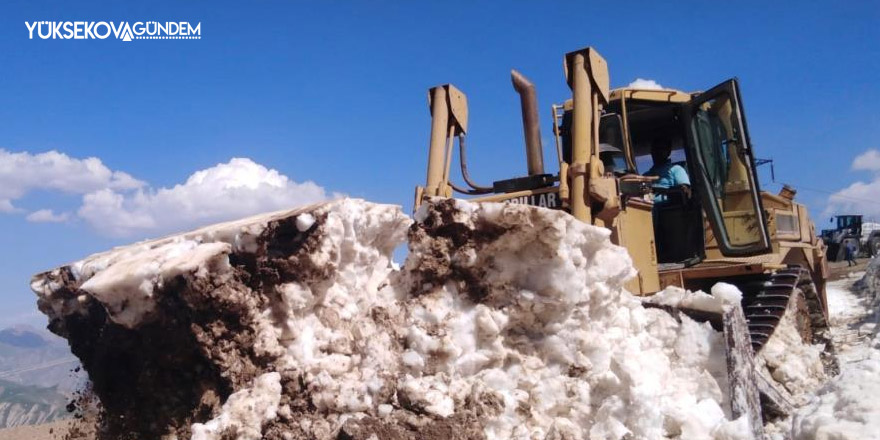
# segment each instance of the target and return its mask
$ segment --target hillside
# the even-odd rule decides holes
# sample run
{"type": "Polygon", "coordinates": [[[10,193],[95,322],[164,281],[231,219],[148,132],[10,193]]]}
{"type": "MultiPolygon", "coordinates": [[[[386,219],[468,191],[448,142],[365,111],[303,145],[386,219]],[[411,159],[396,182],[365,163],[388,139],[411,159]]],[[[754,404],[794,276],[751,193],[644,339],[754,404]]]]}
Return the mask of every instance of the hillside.
{"type": "Polygon", "coordinates": [[[85,374],[78,370],[79,362],[70,352],[65,340],[44,331],[22,326],[0,330],[0,428],[43,423],[69,417],[66,407],[71,393],[81,387],[85,380],[85,374]]]}
{"type": "Polygon", "coordinates": [[[69,400],[54,388],[44,388],[33,386],[26,386],[0,380],[0,427],[12,427],[45,423],[68,417],[69,413],[66,409],[69,400]]]}
{"type": "Polygon", "coordinates": [[[83,375],[73,371],[78,367],[78,362],[72,354],[65,340],[47,332],[22,326],[0,330],[0,380],[23,385],[32,385],[40,387],[56,387],[63,392],[73,391],[82,383],[83,375]]]}

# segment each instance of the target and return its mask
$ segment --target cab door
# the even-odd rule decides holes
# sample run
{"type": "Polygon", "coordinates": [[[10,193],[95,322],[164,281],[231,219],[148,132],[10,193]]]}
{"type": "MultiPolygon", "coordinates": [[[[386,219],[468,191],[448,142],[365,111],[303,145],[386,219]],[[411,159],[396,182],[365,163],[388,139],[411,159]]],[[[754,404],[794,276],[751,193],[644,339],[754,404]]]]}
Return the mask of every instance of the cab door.
{"type": "Polygon", "coordinates": [[[722,255],[727,256],[746,256],[770,252],[771,246],[766,217],[762,206],[753,153],[750,143],[737,80],[731,79],[693,98],[685,113],[688,155],[693,165],[694,191],[698,193],[722,255]]]}

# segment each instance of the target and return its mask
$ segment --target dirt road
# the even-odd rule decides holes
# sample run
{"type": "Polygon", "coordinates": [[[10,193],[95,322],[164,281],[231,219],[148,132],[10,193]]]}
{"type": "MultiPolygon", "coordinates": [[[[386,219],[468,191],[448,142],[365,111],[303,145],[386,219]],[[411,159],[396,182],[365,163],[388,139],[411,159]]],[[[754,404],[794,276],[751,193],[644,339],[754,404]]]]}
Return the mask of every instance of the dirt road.
{"type": "Polygon", "coordinates": [[[829,281],[837,280],[848,277],[848,274],[859,272],[864,272],[867,266],[871,262],[871,258],[860,258],[856,260],[857,264],[856,266],[849,267],[846,261],[832,262],[828,263],[830,271],[829,281]]]}
{"type": "Polygon", "coordinates": [[[0,429],[0,440],[21,440],[25,439],[34,440],[61,440],[63,436],[68,430],[73,421],[70,420],[64,420],[42,425],[23,426],[5,429],[0,429]]]}

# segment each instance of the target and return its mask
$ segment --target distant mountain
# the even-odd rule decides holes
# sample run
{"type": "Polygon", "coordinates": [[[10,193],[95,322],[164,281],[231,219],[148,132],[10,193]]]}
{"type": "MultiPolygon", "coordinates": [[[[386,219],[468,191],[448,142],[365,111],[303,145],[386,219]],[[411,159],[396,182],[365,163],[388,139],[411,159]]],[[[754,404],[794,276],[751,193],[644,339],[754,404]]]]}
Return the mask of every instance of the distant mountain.
{"type": "Polygon", "coordinates": [[[32,386],[26,386],[13,383],[0,379],[0,428],[5,428],[26,425],[47,423],[71,416],[66,409],[68,399],[54,388],[44,388],[32,386]]]}
{"type": "Polygon", "coordinates": [[[15,347],[26,348],[36,348],[45,347],[51,343],[41,335],[25,327],[15,327],[0,330],[0,343],[8,344],[15,347]]]}
{"type": "Polygon", "coordinates": [[[78,361],[71,353],[65,340],[50,333],[28,327],[19,327],[0,329],[0,380],[16,383],[22,385],[31,385],[47,388],[56,387],[63,392],[67,392],[75,390],[83,380],[84,375],[74,371],[79,365],[78,361]]]}

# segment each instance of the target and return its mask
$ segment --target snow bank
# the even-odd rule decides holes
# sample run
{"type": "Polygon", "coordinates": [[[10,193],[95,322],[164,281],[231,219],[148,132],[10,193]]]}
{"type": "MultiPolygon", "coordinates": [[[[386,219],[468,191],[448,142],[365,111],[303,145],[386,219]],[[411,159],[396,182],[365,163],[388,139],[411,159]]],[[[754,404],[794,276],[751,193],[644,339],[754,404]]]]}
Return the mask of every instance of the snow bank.
{"type": "Polygon", "coordinates": [[[858,292],[871,306],[871,310],[876,310],[880,304],[880,257],[874,257],[870,262],[866,268],[864,276],[854,284],[854,290],[858,292]]]}
{"type": "Polygon", "coordinates": [[[485,431],[489,438],[657,438],[662,436],[688,438],[726,438],[728,431],[744,432],[726,419],[720,380],[726,381],[724,343],[708,323],[697,323],[684,316],[680,323],[663,311],[646,309],[621,286],[634,272],[625,249],[610,244],[608,230],[585,225],[564,214],[513,205],[480,205],[446,202],[416,214],[420,220],[411,237],[411,255],[406,262],[402,285],[419,295],[413,303],[407,349],[415,361],[409,367],[405,390],[445,390],[455,407],[478,389],[480,400],[496,402],[495,416],[488,420],[485,431]]]}
{"type": "Polygon", "coordinates": [[[842,372],[819,390],[814,401],[805,407],[800,409],[794,419],[792,432],[794,440],[848,440],[875,439],[880,431],[880,402],[876,396],[880,396],[880,339],[875,338],[872,343],[868,358],[842,366],[842,372]]]}
{"type": "Polygon", "coordinates": [[[785,315],[776,328],[771,339],[765,344],[757,358],[758,365],[765,366],[773,379],[784,387],[798,402],[802,402],[817,388],[827,379],[821,357],[825,347],[821,344],[815,344],[805,343],[797,328],[794,315],[790,313],[785,315]]]}
{"type": "Polygon", "coordinates": [[[134,432],[141,438],[159,438],[168,434],[187,439],[193,433],[205,438],[261,437],[282,438],[266,432],[267,422],[286,423],[293,414],[291,406],[327,409],[325,395],[345,399],[347,390],[329,388],[323,393],[321,382],[353,370],[351,382],[362,388],[375,373],[392,374],[396,359],[389,363],[375,344],[397,344],[396,339],[371,338],[368,322],[386,316],[376,304],[379,284],[385,282],[390,272],[390,252],[403,241],[411,221],[396,206],[371,204],[356,200],[344,200],[268,214],[117,249],[36,276],[32,283],[41,310],[49,316],[52,331],[68,338],[72,350],[81,360],[105,409],[103,436],[114,439],[134,432]],[[277,404],[275,395],[274,376],[284,391],[277,404]],[[275,405],[286,420],[270,416],[275,405]],[[368,345],[353,346],[354,338],[368,345]]]}
{"type": "MultiPolygon", "coordinates": [[[[105,407],[110,432],[136,432],[143,437],[307,439],[471,439],[632,439],[748,439],[750,431],[746,418],[731,420],[727,391],[727,373],[723,337],[708,324],[645,307],[622,286],[635,273],[625,250],[609,243],[609,231],[580,223],[564,213],[520,205],[477,204],[448,200],[423,205],[414,224],[396,207],[345,199],[298,210],[266,215],[111,251],[35,277],[33,287],[54,331],[67,337],[86,368],[105,407]],[[389,255],[408,233],[410,253],[400,271],[393,270],[389,255]]],[[[713,308],[735,299],[735,293],[723,286],[713,293],[713,308]]]]}
{"type": "Polygon", "coordinates": [[[865,243],[873,232],[880,229],[880,223],[872,222],[863,222],[862,225],[862,230],[861,241],[865,243]]]}
{"type": "Polygon", "coordinates": [[[877,295],[880,290],[880,259],[875,258],[869,265],[863,277],[848,289],[848,282],[844,280],[829,283],[828,297],[831,317],[842,372],[819,389],[808,404],[798,410],[793,420],[792,435],[794,440],[818,439],[851,440],[875,439],[880,431],[880,402],[877,398],[880,393],[880,336],[877,332],[878,307],[877,295]],[[864,336],[867,340],[859,343],[864,336]]]}

